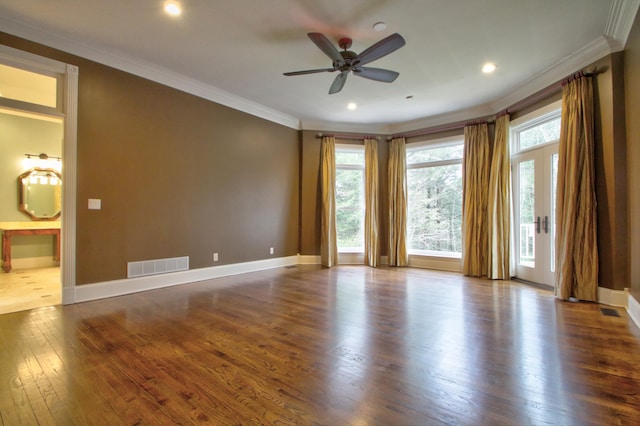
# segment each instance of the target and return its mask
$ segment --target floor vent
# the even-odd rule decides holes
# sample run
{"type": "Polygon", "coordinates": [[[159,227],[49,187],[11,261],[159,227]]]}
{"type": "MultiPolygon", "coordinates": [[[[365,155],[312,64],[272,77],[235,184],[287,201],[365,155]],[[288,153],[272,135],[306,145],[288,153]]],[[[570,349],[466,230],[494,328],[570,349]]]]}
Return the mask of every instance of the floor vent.
{"type": "Polygon", "coordinates": [[[128,270],[127,277],[129,278],[166,273],[180,271],[184,271],[189,269],[189,256],[184,257],[170,258],[162,259],[148,260],[144,261],[128,262],[128,270]]]}
{"type": "Polygon", "coordinates": [[[601,311],[603,315],[607,316],[620,317],[620,316],[619,312],[615,309],[609,308],[601,308],[601,311]]]}

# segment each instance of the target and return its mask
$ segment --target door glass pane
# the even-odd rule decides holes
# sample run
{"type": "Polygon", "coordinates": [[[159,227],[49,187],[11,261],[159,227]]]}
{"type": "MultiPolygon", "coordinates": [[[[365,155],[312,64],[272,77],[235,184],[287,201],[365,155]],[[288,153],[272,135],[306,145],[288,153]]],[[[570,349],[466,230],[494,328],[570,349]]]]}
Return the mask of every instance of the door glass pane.
{"type": "Polygon", "coordinates": [[[551,251],[550,249],[551,256],[550,263],[552,272],[556,271],[555,270],[555,244],[556,226],[555,222],[556,208],[556,200],[557,180],[558,158],[558,153],[552,155],[551,160],[551,181],[552,189],[551,198],[550,221],[551,243],[551,251]]]}
{"type": "Polygon", "coordinates": [[[520,162],[518,169],[519,185],[519,221],[520,225],[519,234],[519,264],[526,266],[535,267],[535,226],[534,222],[535,218],[534,206],[535,200],[534,192],[535,188],[534,175],[534,160],[520,162]]]}
{"type": "Polygon", "coordinates": [[[0,64],[0,96],[6,98],[54,108],[57,106],[57,80],[56,78],[0,64]]]}

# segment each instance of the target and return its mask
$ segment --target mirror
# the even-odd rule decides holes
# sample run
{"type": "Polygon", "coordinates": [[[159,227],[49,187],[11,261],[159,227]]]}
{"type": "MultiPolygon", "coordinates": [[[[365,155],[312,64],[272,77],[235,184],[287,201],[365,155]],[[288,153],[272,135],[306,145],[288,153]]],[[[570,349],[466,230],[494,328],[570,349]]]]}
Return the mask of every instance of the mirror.
{"type": "Polygon", "coordinates": [[[62,183],[61,174],[54,169],[33,168],[18,177],[19,205],[19,210],[31,217],[32,220],[55,220],[61,215],[61,187],[62,183]]]}

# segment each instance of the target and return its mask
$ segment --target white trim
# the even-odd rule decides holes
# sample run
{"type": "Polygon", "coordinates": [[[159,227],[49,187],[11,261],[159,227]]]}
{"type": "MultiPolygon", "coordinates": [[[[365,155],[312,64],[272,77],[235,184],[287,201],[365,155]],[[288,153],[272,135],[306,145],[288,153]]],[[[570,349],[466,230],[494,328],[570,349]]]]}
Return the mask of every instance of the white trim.
{"type": "Polygon", "coordinates": [[[640,4],[640,0],[614,0],[611,5],[607,23],[603,34],[611,40],[611,49],[613,52],[623,50],[625,46],[638,10],[640,4]]]}
{"type": "Polygon", "coordinates": [[[79,70],[77,66],[71,65],[66,65],[64,79],[64,94],[63,107],[65,112],[63,146],[63,174],[62,201],[63,213],[61,217],[61,257],[62,305],[74,303],[74,299],[68,296],[73,296],[76,283],[76,213],[77,200],[76,196],[77,190],[77,129],[78,107],[78,78],[79,70]]]}
{"type": "Polygon", "coordinates": [[[298,255],[280,258],[270,259],[248,262],[195,269],[187,271],[127,279],[123,279],[76,286],[73,296],[75,302],[82,302],[118,296],[196,282],[200,281],[265,270],[294,265],[298,264],[298,255]]]}
{"type": "Polygon", "coordinates": [[[612,306],[623,307],[627,308],[627,301],[628,297],[626,291],[617,290],[613,290],[608,288],[602,287],[598,287],[598,294],[597,292],[598,303],[604,304],[612,306]]]}
{"type": "Polygon", "coordinates": [[[429,256],[409,255],[409,266],[419,268],[437,270],[462,273],[462,258],[433,257],[429,256]]]}
{"type": "Polygon", "coordinates": [[[297,118],[235,95],[199,81],[174,72],[170,70],[142,60],[104,49],[99,49],[69,38],[28,25],[4,16],[0,18],[0,28],[5,32],[91,60],[162,84],[220,104],[297,130],[300,129],[300,120],[297,118]]]}
{"type": "Polygon", "coordinates": [[[628,297],[627,312],[630,317],[640,329],[640,304],[629,292],[628,297]]]}

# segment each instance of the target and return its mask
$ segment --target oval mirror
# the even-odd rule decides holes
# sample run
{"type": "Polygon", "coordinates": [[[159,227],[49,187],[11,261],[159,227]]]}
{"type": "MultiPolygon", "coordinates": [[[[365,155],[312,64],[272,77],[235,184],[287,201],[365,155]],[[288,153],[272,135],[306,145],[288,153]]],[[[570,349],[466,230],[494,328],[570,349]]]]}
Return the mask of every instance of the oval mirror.
{"type": "Polygon", "coordinates": [[[31,217],[32,220],[55,220],[61,215],[61,187],[62,183],[61,174],[54,169],[33,168],[18,177],[19,206],[19,210],[31,217]]]}

